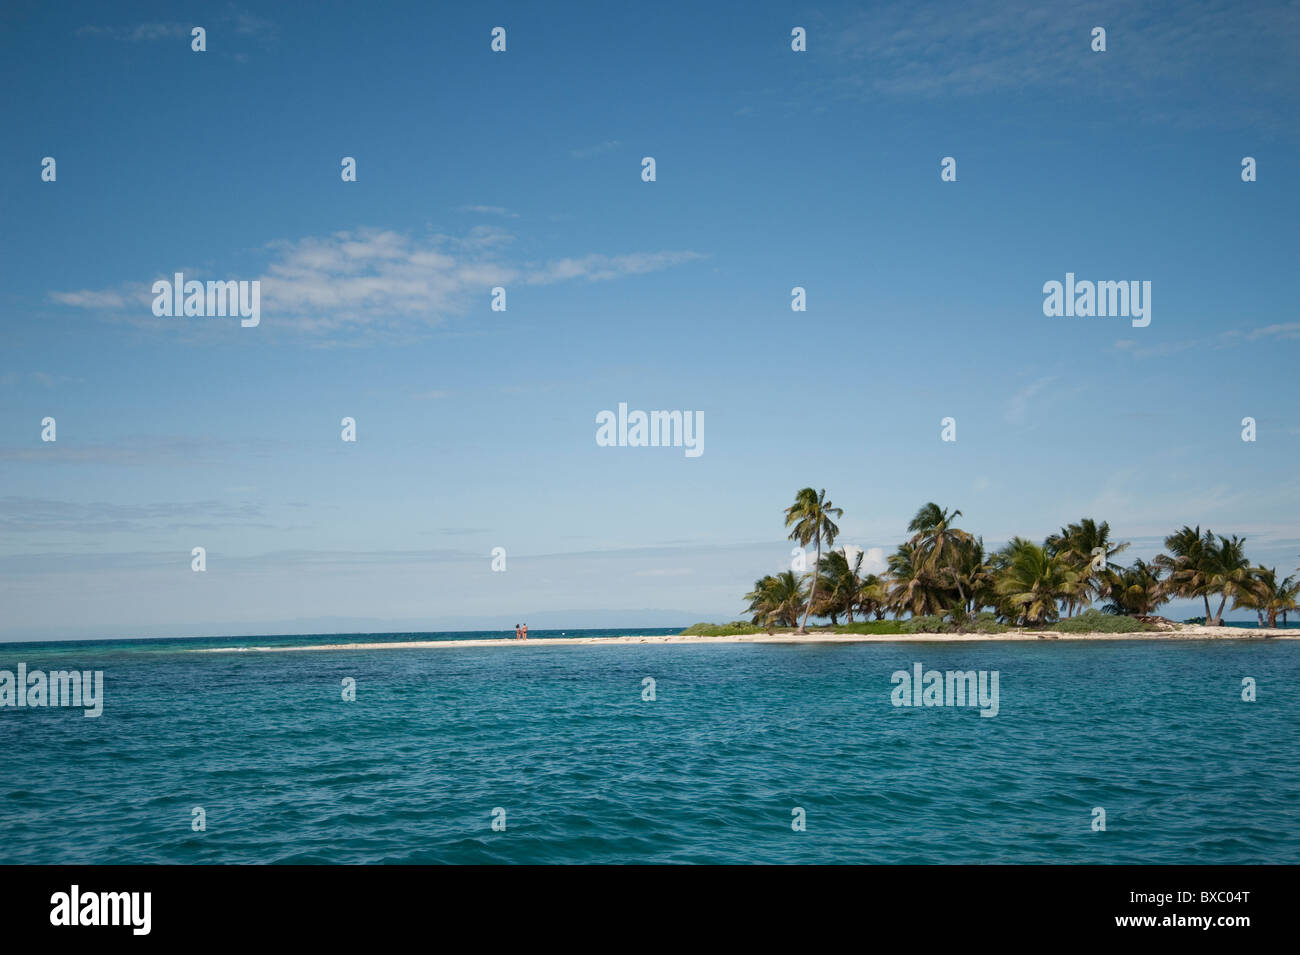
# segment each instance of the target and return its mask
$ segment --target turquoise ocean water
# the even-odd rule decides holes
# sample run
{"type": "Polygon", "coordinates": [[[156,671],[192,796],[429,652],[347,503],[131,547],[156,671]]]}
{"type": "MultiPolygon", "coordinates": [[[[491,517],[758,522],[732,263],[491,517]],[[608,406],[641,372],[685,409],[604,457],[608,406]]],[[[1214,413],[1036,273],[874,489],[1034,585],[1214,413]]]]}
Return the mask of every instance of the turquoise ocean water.
{"type": "Polygon", "coordinates": [[[86,719],[79,710],[0,707],[0,863],[847,862],[1300,863],[1300,641],[1145,641],[811,645],[538,646],[552,631],[524,645],[446,650],[195,653],[195,647],[502,636],[466,633],[0,645],[0,668],[103,670],[104,715],[86,719]],[[992,719],[969,707],[894,707],[891,674],[918,662],[926,669],[999,671],[999,713],[992,719]],[[1243,677],[1257,681],[1257,702],[1241,701],[1243,677]],[[1091,831],[1094,806],[1106,809],[1106,832],[1091,831]],[[191,831],[194,807],[205,810],[207,831],[191,831]],[[806,811],[806,832],[791,830],[793,808],[806,811]],[[342,700],[343,679],[356,680],[356,702],[342,700]],[[655,680],[656,700],[642,700],[644,678],[655,680]],[[505,832],[491,829],[497,808],[505,810],[505,832]]]}

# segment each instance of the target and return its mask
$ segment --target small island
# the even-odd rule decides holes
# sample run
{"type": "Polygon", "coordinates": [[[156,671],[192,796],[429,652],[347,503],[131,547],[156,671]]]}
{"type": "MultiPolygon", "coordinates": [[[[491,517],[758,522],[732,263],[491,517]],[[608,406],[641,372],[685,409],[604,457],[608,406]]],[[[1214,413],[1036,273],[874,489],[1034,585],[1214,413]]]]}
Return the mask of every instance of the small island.
{"type": "Polygon", "coordinates": [[[1300,583],[1293,574],[1280,579],[1276,569],[1251,564],[1245,553],[1246,538],[1185,526],[1164,539],[1165,550],[1149,562],[1139,559],[1126,566],[1115,560],[1130,544],[1112,538],[1109,523],[1085,517],[1038,542],[1016,536],[998,550],[986,550],[983,540],[956,525],[963,512],[926,503],[908,524],[909,538],[898,545],[879,573],[867,572],[861,548],[834,547],[843,510],[827,499],[825,490],[799,490],[784,517],[789,539],[815,551],[809,567],[800,550],[790,569],[758,579],[747,595],[749,620],[691,626],[681,636],[725,638],[759,635],[783,639],[816,635],[825,638],[922,636],[1032,638],[1116,636],[1253,637],[1285,635],[1288,613],[1299,611],[1300,583]],[[1180,624],[1156,615],[1159,608],[1174,598],[1201,599],[1206,615],[1180,624]],[[1232,610],[1254,610],[1258,628],[1226,627],[1222,618],[1230,600],[1232,610]]]}

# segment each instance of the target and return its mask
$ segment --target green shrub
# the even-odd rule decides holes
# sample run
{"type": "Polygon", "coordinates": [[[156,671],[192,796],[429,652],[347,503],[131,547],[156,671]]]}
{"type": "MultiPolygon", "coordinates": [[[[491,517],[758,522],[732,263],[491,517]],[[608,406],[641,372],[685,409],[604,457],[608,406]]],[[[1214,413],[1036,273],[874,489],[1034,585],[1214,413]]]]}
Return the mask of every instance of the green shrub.
{"type": "Polygon", "coordinates": [[[720,637],[750,634],[764,632],[762,626],[742,621],[736,621],[726,624],[720,624],[698,623],[689,627],[682,631],[680,635],[690,635],[720,637]]]}
{"type": "Polygon", "coordinates": [[[927,616],[912,617],[902,623],[903,633],[944,633],[944,618],[939,615],[925,615],[927,616]]]}
{"type": "Polygon", "coordinates": [[[904,633],[903,622],[895,620],[879,620],[877,621],[858,621],[851,624],[841,624],[832,628],[836,634],[887,635],[904,633]]]}
{"type": "Polygon", "coordinates": [[[1157,630],[1158,628],[1132,617],[1105,613],[1094,608],[1090,608],[1074,617],[1062,620],[1045,628],[1053,631],[1068,633],[1131,633],[1157,630]]]}
{"type": "Polygon", "coordinates": [[[989,611],[982,611],[967,624],[965,629],[969,632],[982,633],[1001,633],[1009,631],[1011,627],[998,621],[996,615],[989,611]]]}
{"type": "Polygon", "coordinates": [[[1012,628],[997,621],[996,615],[988,611],[983,611],[971,618],[964,613],[941,615],[930,615],[911,618],[903,623],[903,633],[969,633],[990,634],[1006,632],[1012,628]]]}

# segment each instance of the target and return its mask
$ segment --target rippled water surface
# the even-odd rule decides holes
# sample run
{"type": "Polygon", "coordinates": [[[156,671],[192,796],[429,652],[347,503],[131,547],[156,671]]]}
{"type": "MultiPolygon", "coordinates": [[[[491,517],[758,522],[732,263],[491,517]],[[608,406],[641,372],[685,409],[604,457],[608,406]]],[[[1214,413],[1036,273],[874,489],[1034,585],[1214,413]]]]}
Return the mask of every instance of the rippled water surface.
{"type": "Polygon", "coordinates": [[[947,644],[527,646],[509,646],[426,650],[194,653],[176,646],[0,647],[0,669],[103,669],[106,701],[101,718],[84,718],[79,710],[0,708],[0,863],[298,862],[880,862],[1300,863],[1300,643],[1290,641],[947,644]],[[890,674],[920,661],[927,669],[998,670],[1001,709],[995,718],[980,718],[977,708],[892,706],[890,674]],[[1258,702],[1241,701],[1242,677],[1258,681],[1258,702]],[[1093,807],[1106,810],[1107,832],[1091,831],[1093,807]],[[806,810],[807,832],[792,831],[792,808],[806,810]],[[195,806],[206,810],[207,831],[190,830],[195,806]],[[341,680],[356,679],[357,700],[342,701],[341,680]],[[643,678],[656,680],[656,701],[642,701],[643,678]],[[506,831],[490,828],[495,808],[506,810],[506,831]]]}

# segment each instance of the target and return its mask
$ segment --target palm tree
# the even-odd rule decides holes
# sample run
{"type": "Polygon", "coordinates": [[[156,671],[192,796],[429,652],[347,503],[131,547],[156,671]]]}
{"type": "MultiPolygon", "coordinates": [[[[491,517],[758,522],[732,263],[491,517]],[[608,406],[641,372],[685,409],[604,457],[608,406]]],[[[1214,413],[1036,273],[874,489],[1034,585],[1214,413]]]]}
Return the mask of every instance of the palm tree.
{"type": "Polygon", "coordinates": [[[1276,568],[1259,567],[1252,569],[1253,586],[1237,594],[1233,609],[1240,607],[1255,609],[1261,626],[1276,627],[1278,613],[1282,614],[1285,627],[1287,612],[1298,609],[1297,600],[1300,595],[1300,584],[1293,574],[1278,582],[1276,568]]]}
{"type": "Polygon", "coordinates": [[[993,586],[992,568],[986,559],[982,538],[968,537],[956,545],[952,561],[943,569],[942,578],[956,590],[964,613],[968,615],[974,614],[985,606],[997,602],[993,586]]]}
{"type": "Polygon", "coordinates": [[[1219,534],[1218,542],[1213,549],[1213,561],[1209,584],[1212,592],[1220,594],[1221,600],[1213,621],[1207,620],[1207,625],[1221,626],[1223,611],[1229,597],[1236,598],[1249,592],[1254,584],[1254,579],[1251,566],[1244,553],[1245,538],[1239,538],[1235,535],[1228,539],[1219,534]]]}
{"type": "Polygon", "coordinates": [[[1125,542],[1116,543],[1111,541],[1109,524],[1105,520],[1099,524],[1092,518],[1084,518],[1061,529],[1060,533],[1048,537],[1045,543],[1048,550],[1063,555],[1072,568],[1079,572],[1081,585],[1078,598],[1067,601],[1067,616],[1072,616],[1081,604],[1090,603],[1094,597],[1106,597],[1110,578],[1100,564],[1109,564],[1111,558],[1127,549],[1129,544],[1125,542]]]}
{"type": "Polygon", "coordinates": [[[1234,600],[1233,609],[1245,609],[1254,610],[1257,615],[1257,626],[1262,627],[1266,626],[1264,614],[1264,609],[1276,587],[1276,569],[1261,566],[1252,569],[1252,586],[1238,595],[1234,600]]]}
{"type": "Polygon", "coordinates": [[[996,582],[997,593],[1003,598],[1006,616],[1016,616],[1027,626],[1041,626],[1059,616],[1058,603],[1077,598],[1081,584],[1080,573],[1071,567],[1062,555],[1023,539],[1015,539],[1003,550],[996,582]]]}
{"type": "Polygon", "coordinates": [[[807,594],[801,578],[797,577],[793,571],[788,570],[776,576],[768,575],[757,580],[752,591],[745,598],[750,601],[748,609],[753,615],[750,622],[770,627],[774,624],[793,627],[797,624],[799,615],[805,609],[807,594]]]}
{"type": "MultiPolygon", "coordinates": [[[[819,493],[808,487],[797,492],[794,504],[786,510],[786,527],[793,527],[788,539],[798,541],[801,547],[806,547],[810,541],[815,542],[817,554],[815,566],[819,566],[821,561],[821,547],[823,538],[829,548],[839,533],[839,528],[831,521],[831,517],[842,517],[843,510],[835,507],[826,499],[824,488],[819,493]]],[[[798,633],[806,633],[806,624],[817,594],[817,577],[814,573],[811,594],[798,633]]]]}
{"type": "Polygon", "coordinates": [[[874,574],[870,574],[862,578],[856,599],[856,606],[862,613],[865,619],[867,615],[874,615],[877,620],[883,619],[885,613],[888,607],[888,594],[885,582],[882,578],[874,574]]]}
{"type": "Polygon", "coordinates": [[[818,569],[821,576],[819,586],[825,595],[813,612],[819,616],[829,616],[833,625],[838,623],[837,616],[842,613],[847,614],[849,623],[853,623],[853,615],[858,606],[860,592],[862,585],[860,570],[865,555],[863,551],[857,550],[851,556],[846,548],[828,552],[821,560],[818,569]]]}
{"type": "Polygon", "coordinates": [[[1150,615],[1171,597],[1165,587],[1166,581],[1161,579],[1161,567],[1139,559],[1130,567],[1109,570],[1107,589],[1110,600],[1103,609],[1109,613],[1125,615],[1150,615]]]}
{"type": "Polygon", "coordinates": [[[1157,555],[1154,561],[1156,565],[1171,572],[1165,584],[1170,594],[1183,598],[1201,598],[1204,603],[1206,623],[1211,621],[1209,595],[1212,591],[1211,579],[1214,572],[1214,536],[1208,529],[1203,536],[1198,525],[1195,529],[1185,526],[1165,539],[1165,547],[1170,553],[1157,555]]]}
{"type": "Polygon", "coordinates": [[[921,616],[941,613],[947,609],[948,592],[928,567],[918,546],[909,541],[900,545],[897,551],[888,558],[889,578],[888,601],[891,609],[898,618],[906,614],[921,616]]]}
{"type": "Polygon", "coordinates": [[[1169,585],[1177,596],[1203,599],[1207,626],[1221,626],[1223,610],[1229,597],[1236,598],[1246,593],[1252,585],[1251,567],[1244,553],[1245,538],[1216,536],[1209,529],[1201,536],[1199,528],[1184,527],[1166,539],[1165,544],[1171,555],[1158,555],[1155,560],[1161,566],[1170,569],[1169,585]],[[1209,598],[1212,593],[1222,595],[1217,612],[1211,615],[1209,598]]]}
{"type": "MultiPolygon", "coordinates": [[[[967,532],[954,526],[955,520],[963,514],[960,510],[947,511],[931,501],[920,508],[908,526],[908,532],[914,532],[910,542],[923,556],[923,561],[931,574],[942,576],[942,568],[951,566],[956,557],[958,548],[968,543],[972,538],[967,532]]],[[[963,605],[966,600],[962,594],[963,605]]]]}

